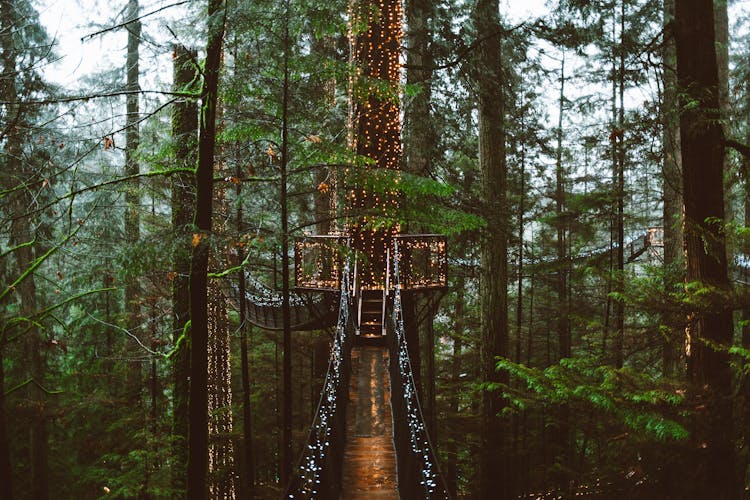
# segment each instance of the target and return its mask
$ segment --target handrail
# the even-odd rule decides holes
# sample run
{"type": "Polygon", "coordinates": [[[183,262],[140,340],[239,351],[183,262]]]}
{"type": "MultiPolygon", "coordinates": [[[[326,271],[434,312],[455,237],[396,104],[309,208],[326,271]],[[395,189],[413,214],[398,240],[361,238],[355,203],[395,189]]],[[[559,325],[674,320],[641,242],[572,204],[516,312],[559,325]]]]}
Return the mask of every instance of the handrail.
{"type": "Polygon", "coordinates": [[[450,494],[448,490],[426,427],[415,384],[406,339],[398,267],[398,242],[394,240],[394,287],[392,311],[389,316],[387,337],[390,351],[391,399],[394,427],[394,442],[399,460],[398,465],[399,489],[401,498],[450,499],[450,494]]]}
{"type": "MultiPolygon", "coordinates": [[[[353,328],[350,312],[350,296],[348,292],[348,279],[343,279],[341,283],[341,289],[338,322],[325,381],[314,419],[297,468],[298,473],[293,474],[284,497],[293,499],[338,498],[341,490],[341,471],[346,435],[346,403],[348,399],[348,387],[351,368],[350,353],[353,328]]],[[[345,263],[343,275],[348,278],[350,268],[345,263]]]]}

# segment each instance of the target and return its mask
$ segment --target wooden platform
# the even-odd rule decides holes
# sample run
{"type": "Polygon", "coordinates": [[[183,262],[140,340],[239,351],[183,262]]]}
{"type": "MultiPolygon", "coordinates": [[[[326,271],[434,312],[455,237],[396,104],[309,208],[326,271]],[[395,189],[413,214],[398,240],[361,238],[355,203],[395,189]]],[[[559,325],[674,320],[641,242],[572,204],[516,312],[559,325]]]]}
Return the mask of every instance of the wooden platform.
{"type": "Polygon", "coordinates": [[[342,477],[342,499],[398,499],[396,459],[393,443],[390,398],[390,383],[388,371],[388,352],[385,347],[363,346],[352,348],[352,371],[349,390],[349,404],[347,414],[347,442],[345,450],[342,477]]]}

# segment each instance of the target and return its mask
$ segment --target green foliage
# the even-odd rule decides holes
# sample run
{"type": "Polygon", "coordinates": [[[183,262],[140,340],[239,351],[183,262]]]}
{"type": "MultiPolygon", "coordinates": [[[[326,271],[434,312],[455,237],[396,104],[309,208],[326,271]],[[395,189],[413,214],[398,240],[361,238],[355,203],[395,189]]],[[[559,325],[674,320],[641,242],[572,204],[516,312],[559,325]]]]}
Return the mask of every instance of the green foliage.
{"type": "Polygon", "coordinates": [[[631,430],[659,440],[685,440],[689,434],[678,416],[684,408],[685,398],[683,392],[646,375],[627,368],[620,369],[598,363],[596,359],[570,358],[544,369],[531,368],[505,359],[498,360],[497,368],[509,372],[511,376],[522,382],[531,393],[527,394],[519,389],[511,387],[505,387],[504,397],[519,409],[523,408],[516,403],[525,399],[524,406],[529,406],[533,403],[540,404],[569,405],[583,412],[591,411],[605,419],[613,421],[631,430]]]}
{"type": "Polygon", "coordinates": [[[402,171],[381,169],[351,168],[346,181],[370,192],[385,195],[395,192],[399,200],[399,206],[391,216],[381,217],[384,224],[400,224],[407,227],[414,223],[424,231],[452,235],[485,227],[487,222],[480,216],[473,213],[452,207],[452,200],[458,192],[456,187],[436,180],[402,171]]]}

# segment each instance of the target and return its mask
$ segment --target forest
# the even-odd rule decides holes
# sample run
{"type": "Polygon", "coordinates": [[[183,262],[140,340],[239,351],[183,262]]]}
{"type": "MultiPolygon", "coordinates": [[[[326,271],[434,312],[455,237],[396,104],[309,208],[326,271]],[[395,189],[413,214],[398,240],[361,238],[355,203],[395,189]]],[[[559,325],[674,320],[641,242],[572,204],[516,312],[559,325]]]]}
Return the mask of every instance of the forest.
{"type": "Polygon", "coordinates": [[[135,0],[0,0],[0,499],[461,498],[750,499],[750,2],[739,0],[135,0]],[[379,480],[371,459],[360,472],[344,446],[383,431],[395,472],[379,480]],[[365,398],[385,398],[377,420],[362,431],[358,403],[365,398]],[[393,491],[351,492],[361,479],[393,491]]]}

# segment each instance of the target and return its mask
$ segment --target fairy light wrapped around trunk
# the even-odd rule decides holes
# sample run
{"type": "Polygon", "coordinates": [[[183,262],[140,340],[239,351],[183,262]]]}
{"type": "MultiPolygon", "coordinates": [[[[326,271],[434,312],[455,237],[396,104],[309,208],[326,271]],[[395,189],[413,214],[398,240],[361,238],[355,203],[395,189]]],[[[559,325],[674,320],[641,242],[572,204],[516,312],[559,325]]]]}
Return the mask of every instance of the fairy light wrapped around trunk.
{"type": "Polygon", "coordinates": [[[400,47],[402,36],[402,0],[351,0],[349,8],[349,32],[352,72],[349,83],[350,101],[350,113],[349,144],[359,158],[369,158],[365,165],[346,170],[351,183],[347,190],[347,207],[354,216],[348,227],[354,247],[364,258],[359,274],[362,285],[367,288],[383,288],[385,280],[387,250],[393,237],[399,230],[395,222],[398,205],[398,191],[394,188],[399,178],[388,171],[400,171],[401,157],[400,126],[400,47]]]}
{"type": "MultiPolygon", "coordinates": [[[[208,289],[208,415],[209,446],[208,455],[209,461],[208,482],[210,498],[216,500],[231,500],[236,497],[234,451],[232,436],[233,425],[232,416],[231,359],[231,343],[226,298],[218,281],[214,279],[209,282],[208,289]]],[[[226,238],[228,231],[226,214],[230,212],[225,183],[214,183],[214,209],[213,232],[217,242],[217,252],[210,257],[209,268],[216,270],[225,269],[230,265],[229,256],[231,252],[227,244],[226,238]]],[[[229,174],[223,156],[224,151],[220,151],[219,159],[215,162],[214,169],[215,175],[223,179],[227,178],[229,174]]],[[[223,108],[217,109],[217,121],[221,122],[223,108]]]]}
{"type": "Polygon", "coordinates": [[[233,423],[231,410],[232,406],[230,345],[230,337],[226,301],[219,284],[214,281],[209,284],[209,311],[208,373],[209,449],[209,489],[211,499],[229,500],[236,498],[235,483],[234,449],[232,438],[233,423]]]}

